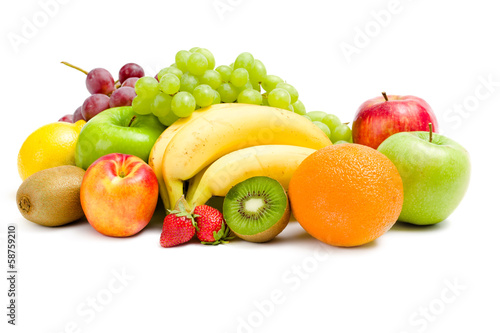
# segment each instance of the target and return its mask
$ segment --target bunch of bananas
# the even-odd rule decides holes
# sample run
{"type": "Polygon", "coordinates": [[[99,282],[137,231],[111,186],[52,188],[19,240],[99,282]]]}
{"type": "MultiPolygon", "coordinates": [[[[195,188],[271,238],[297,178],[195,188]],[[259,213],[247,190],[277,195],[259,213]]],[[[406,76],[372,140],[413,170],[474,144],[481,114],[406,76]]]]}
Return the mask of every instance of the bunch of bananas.
{"type": "Polygon", "coordinates": [[[294,171],[302,161],[316,150],[332,144],[330,140],[323,131],[306,118],[287,110],[257,105],[224,103],[197,110],[189,117],[180,119],[167,128],[158,139],[150,153],[149,164],[153,169],[158,179],[161,197],[166,209],[174,207],[176,202],[184,193],[184,182],[189,181],[187,200],[191,207],[203,204],[212,196],[225,196],[231,187],[248,178],[256,176],[266,176],[276,179],[287,189],[289,181],[294,171]]]}

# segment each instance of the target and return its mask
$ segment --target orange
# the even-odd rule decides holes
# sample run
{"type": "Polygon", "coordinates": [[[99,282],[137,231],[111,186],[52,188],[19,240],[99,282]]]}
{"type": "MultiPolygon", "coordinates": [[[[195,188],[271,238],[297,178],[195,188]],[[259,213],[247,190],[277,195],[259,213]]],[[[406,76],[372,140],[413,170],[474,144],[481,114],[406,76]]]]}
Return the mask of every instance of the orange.
{"type": "Polygon", "coordinates": [[[401,211],[403,203],[403,185],[402,180],[394,164],[386,157],[376,150],[366,146],[355,144],[337,144],[320,149],[306,158],[294,173],[289,184],[289,196],[292,210],[296,219],[307,232],[317,239],[330,245],[346,247],[362,245],[372,241],[380,236],[390,229],[397,220],[401,211]]]}

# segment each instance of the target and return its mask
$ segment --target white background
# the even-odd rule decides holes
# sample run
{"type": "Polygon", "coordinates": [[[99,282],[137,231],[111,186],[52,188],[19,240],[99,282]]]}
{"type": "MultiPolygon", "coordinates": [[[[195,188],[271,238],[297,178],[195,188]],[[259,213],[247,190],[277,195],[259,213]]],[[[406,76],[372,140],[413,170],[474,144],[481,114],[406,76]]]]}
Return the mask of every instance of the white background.
{"type": "Polygon", "coordinates": [[[1,191],[2,232],[0,265],[6,273],[6,224],[18,224],[18,327],[6,325],[7,287],[3,272],[0,285],[1,325],[11,332],[237,332],[498,332],[499,282],[498,260],[500,227],[498,215],[498,132],[500,96],[500,59],[498,10],[491,1],[398,1],[397,10],[377,24],[374,14],[392,8],[391,0],[361,1],[266,1],[262,0],[132,1],[62,0],[51,17],[15,48],[7,36],[22,35],[22,26],[43,10],[38,0],[3,1],[0,7],[0,21],[2,26],[1,97],[2,187],[1,191]],[[432,106],[440,121],[441,132],[461,143],[470,152],[473,170],[469,191],[458,209],[445,221],[433,227],[415,227],[399,224],[373,243],[352,250],[329,247],[307,235],[295,221],[274,241],[263,245],[236,240],[225,246],[209,247],[194,243],[171,249],[161,248],[158,243],[161,227],[160,215],[139,235],[124,240],[101,236],[84,221],[59,228],[44,228],[22,219],[16,207],[14,194],[21,183],[15,162],[23,140],[35,129],[75,110],[87,96],[83,74],[59,64],[62,59],[88,69],[104,66],[116,76],[120,67],[129,61],[141,64],[150,75],[171,64],[177,51],[195,46],[206,47],[214,53],[218,65],[231,63],[240,52],[249,51],[264,62],[270,74],[279,75],[295,86],[308,110],[321,110],[338,115],[343,121],[351,121],[359,104],[384,90],[391,94],[412,94],[423,98],[432,106]],[[340,49],[348,43],[358,52],[347,58],[340,49]],[[87,305],[91,298],[98,298],[99,312],[87,305]],[[123,283],[117,282],[114,275],[124,273],[130,278],[123,283]],[[363,41],[359,31],[368,29],[369,37],[363,41]],[[271,307],[270,303],[275,294],[282,295],[271,307]],[[215,9],[215,5],[226,6],[222,12],[215,9]],[[427,318],[420,312],[430,308],[427,318]]]}

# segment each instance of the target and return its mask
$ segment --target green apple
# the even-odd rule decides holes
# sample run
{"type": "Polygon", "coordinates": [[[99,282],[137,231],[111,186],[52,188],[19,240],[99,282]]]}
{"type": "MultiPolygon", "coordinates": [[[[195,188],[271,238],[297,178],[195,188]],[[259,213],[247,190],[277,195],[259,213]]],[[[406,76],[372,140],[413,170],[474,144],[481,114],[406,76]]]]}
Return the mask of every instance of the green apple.
{"type": "Polygon", "coordinates": [[[403,181],[404,193],[404,201],[402,211],[398,220],[404,222],[421,225],[435,224],[444,220],[455,210],[463,198],[468,188],[471,167],[468,152],[456,142],[442,135],[426,132],[416,131],[418,132],[401,132],[388,137],[377,149],[390,159],[396,166],[403,181]]]}
{"type": "Polygon", "coordinates": [[[142,159],[147,163],[150,152],[157,139],[165,129],[165,128],[154,115],[136,115],[130,106],[113,108],[103,111],[88,121],[82,129],[77,141],[75,159],[77,166],[86,169],[97,159],[108,154],[115,153],[134,155],[142,159]]]}

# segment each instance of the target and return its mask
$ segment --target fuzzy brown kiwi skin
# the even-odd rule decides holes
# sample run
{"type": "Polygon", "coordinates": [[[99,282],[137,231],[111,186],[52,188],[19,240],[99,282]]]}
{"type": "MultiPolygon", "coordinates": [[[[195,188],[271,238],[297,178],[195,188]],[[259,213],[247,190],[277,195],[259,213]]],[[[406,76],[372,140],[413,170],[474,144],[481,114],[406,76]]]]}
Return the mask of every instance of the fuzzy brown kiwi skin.
{"type": "Polygon", "coordinates": [[[17,191],[16,198],[18,209],[25,219],[38,224],[51,227],[60,226],[77,220],[83,217],[84,213],[80,201],[80,188],[85,172],[84,170],[75,166],[66,165],[43,170],[36,173],[25,179],[17,191]]]}
{"type": "Polygon", "coordinates": [[[287,203],[286,208],[283,215],[280,220],[268,229],[259,233],[252,235],[244,235],[237,233],[233,231],[234,234],[240,238],[247,241],[252,242],[260,243],[267,242],[275,238],[278,234],[282,232],[288,224],[290,219],[290,206],[289,201],[287,196],[287,203]]]}

